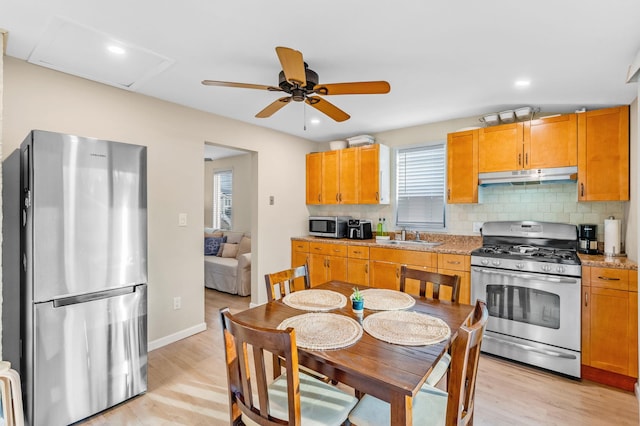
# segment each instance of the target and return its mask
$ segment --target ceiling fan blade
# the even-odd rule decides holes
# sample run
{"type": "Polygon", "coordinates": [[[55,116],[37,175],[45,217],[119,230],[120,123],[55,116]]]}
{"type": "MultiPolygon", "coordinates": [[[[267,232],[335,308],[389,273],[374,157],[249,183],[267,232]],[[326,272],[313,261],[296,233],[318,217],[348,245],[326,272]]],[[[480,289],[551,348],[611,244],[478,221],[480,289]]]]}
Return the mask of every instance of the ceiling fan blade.
{"type": "Polygon", "coordinates": [[[306,75],[304,62],[302,53],[293,49],[285,47],[276,47],[276,51],[284,73],[286,78],[290,83],[302,86],[306,86],[306,75]]]}
{"type": "Polygon", "coordinates": [[[279,110],[291,101],[291,97],[289,96],[287,97],[283,97],[278,99],[272,103],[256,114],[255,118],[265,118],[269,117],[279,110]]]}
{"type": "Polygon", "coordinates": [[[360,94],[384,94],[390,92],[390,86],[388,82],[384,81],[370,81],[366,82],[355,82],[345,83],[321,84],[314,87],[314,92],[323,95],[337,95],[360,94]]]}
{"type": "Polygon", "coordinates": [[[282,91],[282,89],[278,87],[257,84],[241,83],[221,81],[207,80],[203,80],[202,83],[203,85],[214,86],[230,87],[241,88],[255,89],[273,91],[282,91]]]}
{"type": "Polygon", "coordinates": [[[306,98],[305,102],[328,116],[334,120],[338,122],[347,121],[351,116],[331,103],[319,97],[315,97],[311,96],[306,98]]]}

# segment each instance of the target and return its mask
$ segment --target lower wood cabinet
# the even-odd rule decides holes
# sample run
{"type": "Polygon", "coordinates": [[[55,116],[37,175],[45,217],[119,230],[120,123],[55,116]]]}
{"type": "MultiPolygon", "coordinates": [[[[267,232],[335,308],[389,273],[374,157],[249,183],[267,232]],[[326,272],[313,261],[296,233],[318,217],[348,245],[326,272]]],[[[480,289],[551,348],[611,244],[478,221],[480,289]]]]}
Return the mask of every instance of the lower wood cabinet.
{"type": "MultiPolygon", "coordinates": [[[[399,290],[400,286],[400,270],[402,265],[406,265],[412,268],[430,270],[428,271],[437,272],[437,253],[406,250],[391,249],[375,247],[370,247],[370,284],[378,288],[383,288],[399,290]]],[[[405,291],[412,294],[419,294],[419,284],[411,280],[407,280],[405,291]]]]}
{"type": "MultiPolygon", "coordinates": [[[[443,274],[460,276],[460,286],[459,303],[471,304],[470,297],[470,292],[471,288],[470,281],[470,255],[448,254],[439,253],[438,256],[438,272],[443,274]]],[[[451,297],[443,292],[443,297],[451,297]]]]}
{"type": "Polygon", "coordinates": [[[360,286],[369,286],[369,270],[369,247],[359,246],[348,246],[348,250],[347,281],[360,286]]]}
{"type": "Polygon", "coordinates": [[[310,283],[312,287],[331,280],[338,280],[347,281],[347,245],[342,244],[319,242],[311,242],[309,245],[309,265],[310,283]]]}
{"type": "Polygon", "coordinates": [[[638,376],[638,302],[637,271],[622,269],[591,267],[584,266],[582,274],[582,378],[596,381],[628,390],[632,390],[638,376]]]}

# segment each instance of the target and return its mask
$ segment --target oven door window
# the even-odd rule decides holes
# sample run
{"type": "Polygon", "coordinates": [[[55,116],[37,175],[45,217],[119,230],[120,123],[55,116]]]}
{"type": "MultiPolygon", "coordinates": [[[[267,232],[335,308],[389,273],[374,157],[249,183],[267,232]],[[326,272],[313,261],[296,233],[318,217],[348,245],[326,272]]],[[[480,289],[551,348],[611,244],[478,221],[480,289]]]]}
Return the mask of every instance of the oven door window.
{"type": "Polygon", "coordinates": [[[560,295],[536,289],[510,285],[487,285],[487,305],[490,316],[507,319],[533,325],[554,329],[560,329],[560,295]]]}

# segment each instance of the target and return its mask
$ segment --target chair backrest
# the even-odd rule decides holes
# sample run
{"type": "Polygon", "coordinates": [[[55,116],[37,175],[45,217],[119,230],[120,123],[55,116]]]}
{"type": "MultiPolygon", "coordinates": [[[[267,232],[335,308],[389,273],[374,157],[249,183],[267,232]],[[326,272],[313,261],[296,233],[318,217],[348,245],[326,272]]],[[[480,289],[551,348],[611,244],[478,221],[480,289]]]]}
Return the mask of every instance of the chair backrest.
{"type": "Polygon", "coordinates": [[[407,279],[411,279],[419,281],[420,285],[419,293],[420,297],[426,297],[426,292],[428,283],[432,283],[432,293],[431,298],[440,300],[440,286],[447,286],[451,288],[451,302],[458,302],[460,290],[460,277],[457,275],[449,275],[426,271],[425,270],[408,268],[405,264],[401,267],[400,284],[400,291],[405,292],[407,287],[406,282],[407,279]]]}
{"type": "Polygon", "coordinates": [[[310,289],[310,283],[308,266],[305,262],[305,264],[297,267],[274,273],[265,275],[268,301],[272,301],[283,297],[290,293],[295,291],[296,279],[300,279],[303,281],[304,289],[310,289]]]}
{"type": "Polygon", "coordinates": [[[298,361],[295,333],[293,329],[279,330],[254,327],[237,320],[232,316],[227,308],[222,308],[220,312],[225,345],[225,356],[227,368],[228,387],[231,425],[242,425],[242,415],[246,416],[256,423],[263,426],[288,425],[301,425],[298,361]],[[271,353],[282,357],[285,361],[287,388],[288,411],[289,419],[279,419],[270,415],[267,377],[265,365],[265,355],[270,357],[271,353]],[[256,404],[252,386],[257,390],[258,396],[256,404]],[[255,380],[251,379],[255,374],[255,380]]]}
{"type": "Polygon", "coordinates": [[[450,369],[448,383],[448,397],[446,419],[446,425],[466,425],[472,423],[473,415],[476,380],[481,343],[489,315],[485,302],[477,300],[474,312],[469,324],[461,327],[456,338],[452,343],[450,369]]]}

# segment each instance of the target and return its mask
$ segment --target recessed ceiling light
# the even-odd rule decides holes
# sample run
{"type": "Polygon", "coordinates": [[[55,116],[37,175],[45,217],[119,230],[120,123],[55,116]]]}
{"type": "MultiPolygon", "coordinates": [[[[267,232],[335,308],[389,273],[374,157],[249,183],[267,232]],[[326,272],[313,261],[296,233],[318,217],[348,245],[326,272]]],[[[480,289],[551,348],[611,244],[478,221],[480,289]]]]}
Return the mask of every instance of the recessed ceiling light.
{"type": "Polygon", "coordinates": [[[125,54],[125,49],[119,46],[115,45],[108,45],[107,48],[109,52],[116,54],[121,55],[125,54]]]}
{"type": "Polygon", "coordinates": [[[318,118],[312,118],[310,121],[310,123],[315,125],[320,124],[320,119],[318,118]]]}
{"type": "Polygon", "coordinates": [[[520,79],[522,80],[516,80],[515,82],[515,86],[519,88],[523,88],[528,87],[530,86],[531,82],[530,80],[520,79]]]}

